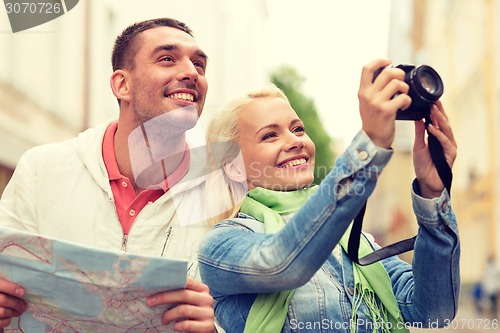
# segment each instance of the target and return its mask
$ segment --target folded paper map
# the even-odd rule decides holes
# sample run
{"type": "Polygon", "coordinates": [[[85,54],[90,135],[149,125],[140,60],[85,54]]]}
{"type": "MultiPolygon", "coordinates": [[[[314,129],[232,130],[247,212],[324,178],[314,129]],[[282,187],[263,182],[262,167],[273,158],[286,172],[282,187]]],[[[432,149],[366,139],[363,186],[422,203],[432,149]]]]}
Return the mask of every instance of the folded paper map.
{"type": "Polygon", "coordinates": [[[173,330],[161,325],[160,319],[168,305],[157,307],[148,307],[145,302],[148,295],[158,292],[186,287],[187,260],[135,255],[121,252],[111,252],[57,240],[53,240],[7,228],[0,228],[0,277],[22,285],[26,290],[27,311],[18,319],[13,320],[5,332],[27,332],[31,333],[46,332],[91,332],[95,333],[130,332],[173,332],[173,330]]]}

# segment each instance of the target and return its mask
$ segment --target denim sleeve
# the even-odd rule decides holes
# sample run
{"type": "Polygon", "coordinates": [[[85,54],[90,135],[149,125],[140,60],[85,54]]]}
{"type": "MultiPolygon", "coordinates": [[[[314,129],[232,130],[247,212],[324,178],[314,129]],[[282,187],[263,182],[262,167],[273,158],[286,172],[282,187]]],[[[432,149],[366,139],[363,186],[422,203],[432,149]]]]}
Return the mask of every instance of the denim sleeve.
{"type": "Polygon", "coordinates": [[[417,219],[419,228],[415,244],[412,265],[407,264],[396,257],[386,259],[383,263],[391,278],[394,292],[405,322],[413,323],[419,327],[443,327],[450,323],[456,314],[460,287],[460,273],[459,269],[460,247],[456,217],[451,207],[449,194],[445,189],[439,198],[429,199],[422,198],[419,194],[418,182],[414,180],[412,195],[413,209],[417,219]]]}
{"type": "Polygon", "coordinates": [[[377,148],[364,131],[360,131],[347,149],[337,160],[333,168],[324,179],[316,192],[285,226],[280,232],[272,235],[252,232],[248,229],[232,221],[224,221],[211,230],[201,245],[199,254],[200,272],[203,280],[210,288],[211,292],[214,297],[244,293],[264,293],[296,288],[306,283],[323,264],[373,190],[379,175],[392,155],[392,150],[377,148]]]}

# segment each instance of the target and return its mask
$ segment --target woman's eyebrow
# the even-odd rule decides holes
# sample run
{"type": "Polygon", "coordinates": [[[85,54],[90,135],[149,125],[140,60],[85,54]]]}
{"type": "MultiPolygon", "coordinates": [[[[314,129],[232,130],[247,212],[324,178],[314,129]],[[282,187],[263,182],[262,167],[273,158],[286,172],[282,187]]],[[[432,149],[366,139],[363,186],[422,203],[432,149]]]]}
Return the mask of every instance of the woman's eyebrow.
{"type": "Polygon", "coordinates": [[[260,132],[264,130],[269,129],[279,128],[279,125],[277,124],[269,124],[267,125],[266,125],[259,129],[256,133],[256,135],[260,132]]]}
{"type": "MultiPolygon", "coordinates": [[[[266,129],[272,129],[279,128],[279,125],[274,123],[270,124],[269,124],[262,127],[258,130],[257,130],[256,134],[257,134],[262,131],[266,129]]],[[[299,118],[295,118],[297,119],[293,119],[290,123],[290,125],[294,125],[296,123],[302,123],[302,120],[299,118]]]]}

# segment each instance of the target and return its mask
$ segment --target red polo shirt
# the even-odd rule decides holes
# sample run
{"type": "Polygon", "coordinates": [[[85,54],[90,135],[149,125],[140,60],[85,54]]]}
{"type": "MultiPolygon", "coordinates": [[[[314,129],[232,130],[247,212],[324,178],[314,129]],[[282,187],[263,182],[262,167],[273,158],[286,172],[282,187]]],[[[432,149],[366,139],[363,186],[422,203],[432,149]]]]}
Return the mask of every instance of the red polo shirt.
{"type": "Polygon", "coordinates": [[[115,155],[114,144],[114,136],[118,126],[117,122],[110,125],[105,131],[102,147],[103,160],[107,171],[113,195],[118,217],[123,229],[124,234],[127,235],[135,219],[146,204],[153,202],[163,195],[167,190],[185,176],[188,170],[190,157],[189,150],[186,146],[186,152],[179,166],[168,178],[164,180],[163,189],[155,187],[154,189],[146,189],[136,195],[129,178],[122,175],[119,170],[115,155]]]}

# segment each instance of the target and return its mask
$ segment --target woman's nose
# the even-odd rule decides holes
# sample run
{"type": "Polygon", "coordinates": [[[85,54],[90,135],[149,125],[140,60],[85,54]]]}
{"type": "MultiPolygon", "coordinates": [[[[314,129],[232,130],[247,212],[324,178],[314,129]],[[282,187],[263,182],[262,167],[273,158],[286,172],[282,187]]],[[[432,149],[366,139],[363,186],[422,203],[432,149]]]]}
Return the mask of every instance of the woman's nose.
{"type": "Polygon", "coordinates": [[[286,151],[289,151],[293,149],[302,149],[305,145],[305,144],[301,137],[298,136],[292,133],[290,133],[287,138],[287,142],[284,147],[285,152],[286,151]]]}

